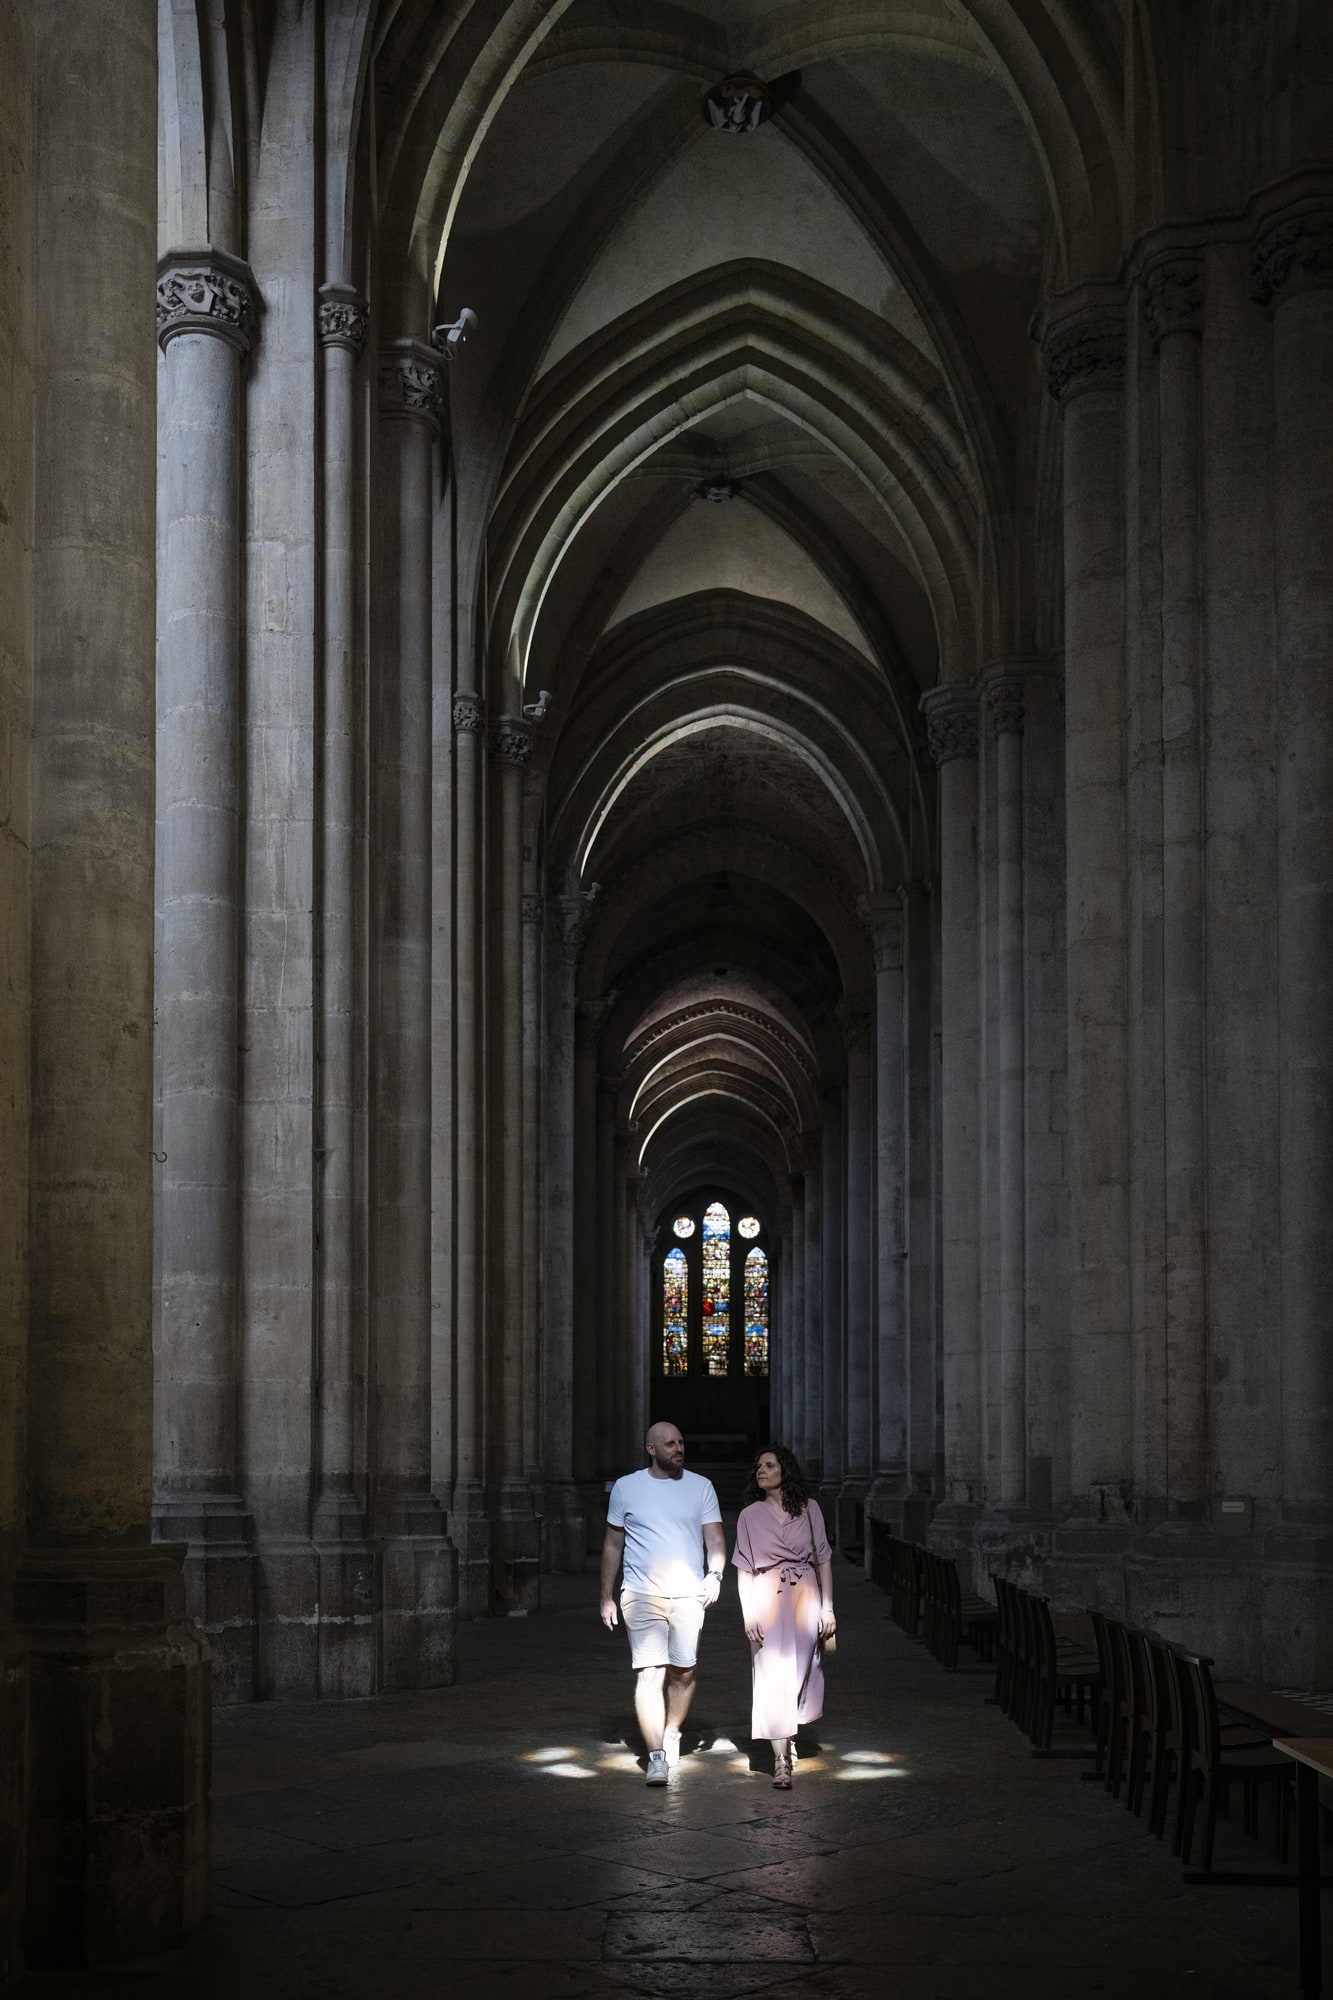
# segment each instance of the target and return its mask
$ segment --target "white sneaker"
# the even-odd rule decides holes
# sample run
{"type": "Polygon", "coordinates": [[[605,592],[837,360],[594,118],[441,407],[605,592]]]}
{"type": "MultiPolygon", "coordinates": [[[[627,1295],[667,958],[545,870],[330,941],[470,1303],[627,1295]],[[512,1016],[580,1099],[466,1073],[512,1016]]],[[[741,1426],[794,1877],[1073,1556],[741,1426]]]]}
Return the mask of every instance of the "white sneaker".
{"type": "Polygon", "coordinates": [[[649,1751],[646,1775],[646,1783],[651,1786],[666,1786],[669,1781],[669,1768],[666,1752],[660,1749],[649,1751]]]}
{"type": "Polygon", "coordinates": [[[663,1751],[669,1768],[675,1768],[679,1763],[681,1751],[681,1734],[680,1730],[667,1727],[664,1732],[663,1743],[663,1751]]]}

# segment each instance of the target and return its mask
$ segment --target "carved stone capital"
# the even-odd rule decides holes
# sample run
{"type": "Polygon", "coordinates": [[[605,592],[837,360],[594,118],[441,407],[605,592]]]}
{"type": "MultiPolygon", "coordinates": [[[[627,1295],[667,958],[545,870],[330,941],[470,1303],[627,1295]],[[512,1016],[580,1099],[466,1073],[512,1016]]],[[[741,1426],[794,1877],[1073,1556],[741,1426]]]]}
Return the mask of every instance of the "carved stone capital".
{"type": "Polygon", "coordinates": [[[175,337],[186,334],[205,334],[222,339],[244,357],[251,351],[258,334],[258,292],[251,269],[243,260],[213,248],[181,249],[169,250],[159,262],[156,292],[156,326],[158,343],[164,350],[175,337]]]}
{"type": "Polygon", "coordinates": [[[1118,297],[1076,297],[1071,303],[1056,306],[1047,316],[1042,336],[1042,353],[1048,391],[1061,406],[1081,394],[1099,390],[1121,391],[1125,376],[1125,333],[1123,301],[1118,297]]]}
{"type": "Polygon", "coordinates": [[[975,688],[970,684],[952,684],[926,691],[920,704],[926,719],[930,753],[937,768],[958,758],[975,759],[979,753],[978,701],[975,688]]]}
{"type": "Polygon", "coordinates": [[[541,925],[544,914],[544,899],[539,895],[523,895],[522,900],[522,922],[526,925],[541,925]]]}
{"type": "Polygon", "coordinates": [[[870,1048],[873,1019],[871,1012],[839,1006],[838,1017],[845,1047],[849,1056],[865,1054],[870,1048]]]}
{"type": "Polygon", "coordinates": [[[453,726],[456,732],[467,733],[479,733],[485,729],[485,701],[480,695],[469,692],[458,692],[453,698],[453,726]]]}
{"type": "Polygon", "coordinates": [[[1252,251],[1250,281],[1252,295],[1259,304],[1271,310],[1298,293],[1333,286],[1333,192],[1326,184],[1309,189],[1280,207],[1269,210],[1259,222],[1252,251]]]}
{"type": "Polygon", "coordinates": [[[589,929],[599,889],[595,884],[589,891],[551,898],[551,930],[556,947],[564,963],[571,967],[576,965],[589,929]]]}
{"type": "Polygon", "coordinates": [[[901,969],[903,961],[903,908],[898,894],[881,893],[862,895],[857,901],[857,912],[865,926],[870,940],[876,972],[883,973],[901,969]]]}
{"type": "Polygon", "coordinates": [[[492,736],[492,753],[498,761],[513,766],[525,765],[532,754],[532,735],[527,725],[517,719],[505,717],[498,722],[492,736]]]}
{"type": "Polygon", "coordinates": [[[1204,302],[1204,271],[1202,255],[1195,251],[1182,250],[1166,253],[1146,266],[1142,274],[1141,284],[1144,318],[1155,350],[1169,336],[1180,333],[1198,336],[1202,333],[1204,302]]]}
{"type": "Polygon", "coordinates": [[[369,307],[366,299],[352,287],[335,283],[321,285],[318,293],[317,316],[319,335],[322,346],[344,349],[358,358],[365,349],[369,328],[369,307]]]}
{"type": "Polygon", "coordinates": [[[412,339],[398,339],[380,349],[379,374],[379,409],[382,417],[414,420],[437,432],[443,403],[443,386],[440,356],[426,343],[412,339]]]}

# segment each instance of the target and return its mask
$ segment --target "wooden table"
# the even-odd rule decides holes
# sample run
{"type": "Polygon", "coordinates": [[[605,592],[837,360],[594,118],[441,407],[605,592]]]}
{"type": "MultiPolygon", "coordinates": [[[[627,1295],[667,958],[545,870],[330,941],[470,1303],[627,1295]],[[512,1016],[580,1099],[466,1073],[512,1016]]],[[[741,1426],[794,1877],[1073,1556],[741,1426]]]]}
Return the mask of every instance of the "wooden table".
{"type": "Polygon", "coordinates": [[[1316,2000],[1322,1991],[1321,1890],[1321,1835],[1318,1784],[1321,1776],[1333,1781],[1333,1737],[1275,1739],[1272,1748],[1293,1759],[1297,1766],[1299,1921],[1301,1989],[1305,2000],[1316,2000]]]}

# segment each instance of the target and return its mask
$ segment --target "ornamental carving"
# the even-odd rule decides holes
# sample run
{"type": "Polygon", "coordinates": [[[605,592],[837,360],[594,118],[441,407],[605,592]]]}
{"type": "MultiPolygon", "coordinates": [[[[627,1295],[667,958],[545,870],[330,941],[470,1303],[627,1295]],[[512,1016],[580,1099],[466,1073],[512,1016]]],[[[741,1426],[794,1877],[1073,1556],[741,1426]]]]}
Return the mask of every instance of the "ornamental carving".
{"type": "Polygon", "coordinates": [[[1025,676],[1022,671],[1010,669],[987,674],[984,678],[984,687],[992,732],[995,737],[1023,733],[1025,714],[1025,676]]]}
{"type": "Polygon", "coordinates": [[[497,724],[492,741],[492,752],[498,761],[513,766],[523,766],[531,756],[532,744],[531,733],[525,725],[514,720],[506,719],[497,724]]]}
{"type": "Polygon", "coordinates": [[[543,919],[544,909],[542,896],[537,895],[523,895],[522,900],[522,922],[526,925],[539,925],[543,919]]]}
{"type": "Polygon", "coordinates": [[[595,886],[589,891],[554,898],[552,902],[552,933],[562,961],[571,968],[576,965],[590,926],[598,890],[595,886]]]}
{"type": "Polygon", "coordinates": [[[926,720],[931,757],[937,768],[957,759],[976,759],[979,753],[979,725],[975,690],[969,686],[950,686],[927,691],[921,704],[926,720]]]}
{"type": "Polygon", "coordinates": [[[320,288],[317,312],[319,335],[322,346],[342,348],[359,358],[365,347],[369,329],[369,309],[367,301],[352,288],[338,285],[327,285],[320,288]]]}
{"type": "Polygon", "coordinates": [[[1048,391],[1058,403],[1064,403],[1074,396],[1096,390],[1121,390],[1125,375],[1125,336],[1122,312],[1109,305],[1084,309],[1049,321],[1043,339],[1043,353],[1048,391]]]}
{"type": "Polygon", "coordinates": [[[156,285],[156,326],[158,342],[164,350],[177,335],[202,333],[221,338],[243,355],[250,353],[258,333],[257,294],[252,273],[243,261],[220,251],[170,251],[162,260],[156,285]]]}
{"type": "Polygon", "coordinates": [[[457,732],[476,733],[485,728],[485,702],[478,694],[464,692],[455,695],[453,702],[453,727],[457,732]]]}
{"type": "Polygon", "coordinates": [[[382,416],[411,419],[436,427],[443,404],[443,391],[439,359],[432,349],[420,342],[404,340],[381,350],[379,377],[379,406],[382,416]]]}
{"type": "Polygon", "coordinates": [[[1163,258],[1144,271],[1142,281],[1144,316],[1154,348],[1160,347],[1163,338],[1176,333],[1200,334],[1202,330],[1204,299],[1204,279],[1202,259],[1197,254],[1184,253],[1163,258]]]}
{"type": "Polygon", "coordinates": [[[1333,207],[1322,205],[1287,214],[1264,228],[1256,239],[1251,262],[1251,292],[1256,301],[1267,308],[1278,304],[1284,296],[1333,285],[1333,207]]]}

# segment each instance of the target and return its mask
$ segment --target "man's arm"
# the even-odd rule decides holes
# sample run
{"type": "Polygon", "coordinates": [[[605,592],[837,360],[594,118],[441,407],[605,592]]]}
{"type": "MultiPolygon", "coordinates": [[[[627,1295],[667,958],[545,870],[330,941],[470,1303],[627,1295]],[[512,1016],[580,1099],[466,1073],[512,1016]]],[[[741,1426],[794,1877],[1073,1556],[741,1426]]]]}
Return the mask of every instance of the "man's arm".
{"type": "Polygon", "coordinates": [[[614,1594],[617,1573],[621,1565],[625,1541],[625,1528],[608,1525],[605,1532],[601,1561],[601,1593],[600,1614],[606,1629],[614,1629],[618,1622],[618,1611],[614,1594]]]}
{"type": "Polygon", "coordinates": [[[716,1602],[720,1593],[721,1582],[726,1562],[726,1545],[724,1528],[720,1521],[704,1522],[702,1529],[705,1549],[707,1574],[703,1589],[705,1603],[710,1606],[716,1602]]]}

